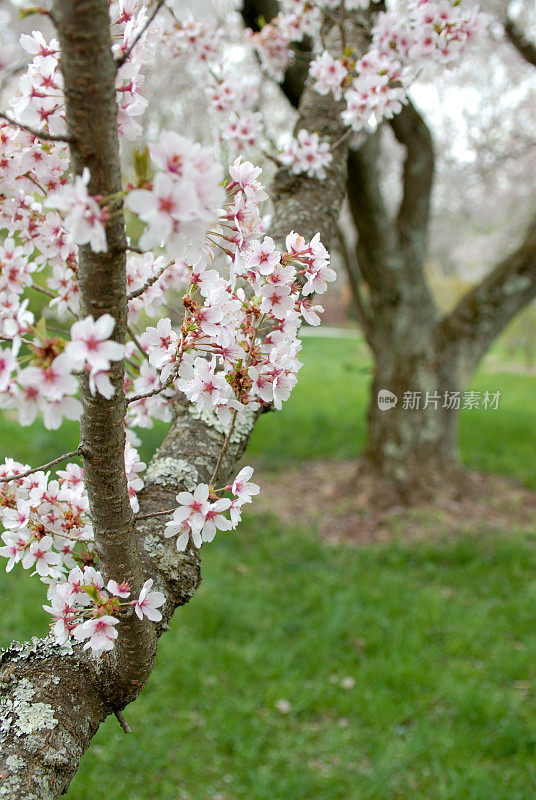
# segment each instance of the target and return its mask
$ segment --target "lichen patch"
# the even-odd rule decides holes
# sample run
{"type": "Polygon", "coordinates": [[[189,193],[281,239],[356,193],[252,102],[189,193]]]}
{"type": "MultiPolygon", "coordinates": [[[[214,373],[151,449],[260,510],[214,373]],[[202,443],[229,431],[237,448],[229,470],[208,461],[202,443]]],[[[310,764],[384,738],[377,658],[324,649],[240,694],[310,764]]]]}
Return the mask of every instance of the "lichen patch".
{"type": "Polygon", "coordinates": [[[171,457],[164,457],[162,458],[155,458],[150,464],[144,476],[145,482],[164,486],[181,484],[188,490],[192,490],[197,486],[199,479],[197,468],[184,459],[178,459],[171,457]]]}
{"type": "Polygon", "coordinates": [[[25,677],[20,682],[14,691],[12,697],[5,697],[0,702],[1,731],[8,732],[12,727],[16,736],[33,734],[41,730],[54,728],[59,722],[55,717],[54,710],[50,704],[41,702],[31,702],[35,694],[35,689],[25,677]]]}

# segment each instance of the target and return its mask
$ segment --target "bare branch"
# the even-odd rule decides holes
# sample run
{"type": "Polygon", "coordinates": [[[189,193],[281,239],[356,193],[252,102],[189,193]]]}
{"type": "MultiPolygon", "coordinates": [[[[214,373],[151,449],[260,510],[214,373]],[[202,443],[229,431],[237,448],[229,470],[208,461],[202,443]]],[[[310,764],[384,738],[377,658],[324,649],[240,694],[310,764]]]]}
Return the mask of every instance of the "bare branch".
{"type": "Polygon", "coordinates": [[[432,137],[427,125],[412,103],[408,101],[399,114],[390,119],[390,125],[397,139],[406,149],[403,177],[403,195],[397,219],[397,224],[401,246],[407,250],[407,262],[412,265],[412,273],[421,275],[427,249],[427,236],[435,161],[432,137]]]}
{"type": "Polygon", "coordinates": [[[157,0],[156,6],[146,22],[138,32],[131,44],[120,58],[116,59],[116,64],[118,70],[125,64],[134,48],[146,32],[154,20],[161,8],[163,7],[165,0],[157,0]]]}
{"type": "Polygon", "coordinates": [[[337,235],[340,252],[343,258],[349,283],[352,293],[360,323],[368,340],[370,334],[371,318],[371,311],[366,304],[359,284],[361,278],[357,259],[349,247],[344,232],[339,224],[337,227],[337,235]]]}
{"type": "Polygon", "coordinates": [[[115,710],[114,713],[118,721],[120,726],[124,732],[128,734],[132,732],[132,731],[123,714],[120,710],[115,710]]]}
{"type": "Polygon", "coordinates": [[[466,369],[470,373],[496,337],[521,309],[536,296],[536,217],[530,225],[520,246],[497,265],[486,278],[465,295],[451,313],[446,316],[439,327],[438,340],[445,348],[452,347],[462,350],[466,369]]]}
{"type": "MultiPolygon", "coordinates": [[[[154,275],[149,278],[143,286],[138,289],[133,291],[127,295],[127,302],[140,296],[149,288],[160,279],[166,270],[176,262],[171,261],[159,269],[154,275]]],[[[129,248],[129,250],[139,253],[144,252],[139,250],[133,250],[133,248],[129,248]]]]}
{"type": "Polygon", "coordinates": [[[380,131],[369,136],[359,150],[350,150],[348,154],[348,198],[350,210],[359,236],[357,246],[357,259],[362,274],[373,293],[387,302],[396,302],[399,293],[397,275],[400,269],[398,236],[395,225],[387,210],[381,188],[379,170],[380,148],[380,131]]]}
{"type": "Polygon", "coordinates": [[[145,514],[137,514],[134,519],[138,522],[139,521],[149,519],[154,517],[163,516],[167,516],[173,513],[176,509],[176,507],[174,508],[159,511],[155,511],[145,514]]]}
{"type": "Polygon", "coordinates": [[[143,348],[138,339],[135,333],[129,325],[127,325],[127,331],[131,339],[143,357],[143,358],[148,360],[148,356],[146,352],[143,348]]]}
{"type": "Polygon", "coordinates": [[[83,453],[81,444],[76,450],[65,453],[49,462],[35,468],[30,469],[22,473],[8,477],[0,477],[0,483],[8,482],[24,478],[36,472],[45,470],[61,462],[73,457],[79,456],[83,453]]]}
{"type": "Polygon", "coordinates": [[[41,131],[15,120],[4,112],[0,112],[0,119],[3,119],[10,124],[23,130],[37,138],[41,139],[45,141],[58,142],[70,144],[74,142],[74,137],[66,135],[62,136],[51,134],[45,131],[41,131]]]}
{"type": "Polygon", "coordinates": [[[157,387],[149,392],[127,397],[127,403],[129,404],[155,396],[172,386],[178,374],[182,356],[182,348],[178,354],[177,359],[178,359],[172,371],[165,382],[161,386],[157,387]]]}
{"type": "MultiPolygon", "coordinates": [[[[35,342],[26,338],[17,336],[17,340],[28,346],[32,346],[33,347],[35,346],[35,342]]],[[[3,341],[13,343],[15,337],[0,336],[0,341],[3,341]]]]}
{"type": "Polygon", "coordinates": [[[57,294],[39,285],[34,282],[32,282],[29,287],[45,295],[50,298],[56,299],[58,296],[57,294]]]}

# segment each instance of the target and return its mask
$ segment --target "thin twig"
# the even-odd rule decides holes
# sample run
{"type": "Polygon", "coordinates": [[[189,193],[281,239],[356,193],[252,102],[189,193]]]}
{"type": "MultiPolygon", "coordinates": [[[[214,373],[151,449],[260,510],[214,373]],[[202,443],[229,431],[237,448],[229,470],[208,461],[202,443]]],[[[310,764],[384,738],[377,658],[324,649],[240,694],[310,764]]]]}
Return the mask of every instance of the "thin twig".
{"type": "Polygon", "coordinates": [[[24,345],[35,347],[35,343],[31,340],[21,337],[12,337],[0,336],[0,341],[4,341],[8,342],[13,343],[14,338],[18,338],[24,345]]]}
{"type": "MultiPolygon", "coordinates": [[[[159,394],[163,391],[171,387],[177,376],[180,363],[180,361],[176,364],[165,383],[164,383],[159,387],[154,389],[147,393],[135,395],[131,397],[127,397],[127,403],[129,404],[155,396],[159,394]]],[[[182,352],[179,357],[182,358],[182,352]]]]}
{"type": "Polygon", "coordinates": [[[223,459],[228,449],[238,413],[238,409],[233,409],[229,430],[227,434],[218,457],[212,476],[209,482],[209,485],[213,485],[217,478],[223,459]]]}
{"type": "Polygon", "coordinates": [[[171,514],[177,509],[175,508],[166,510],[158,511],[135,515],[134,519],[137,521],[143,520],[158,516],[163,516],[171,514]]]}
{"type": "MultiPolygon", "coordinates": [[[[57,299],[60,297],[53,292],[33,282],[27,288],[31,288],[53,299],[57,299]]],[[[79,318],[78,314],[72,309],[68,306],[65,306],[66,310],[76,319],[80,319],[79,318]]],[[[54,329],[49,326],[50,330],[54,329]]]]}
{"type": "Polygon", "coordinates": [[[123,55],[116,60],[117,69],[119,70],[125,63],[128,59],[133,49],[138,43],[149,27],[164,4],[164,0],[158,0],[155,8],[147,20],[123,55]]]}
{"type": "Polygon", "coordinates": [[[335,143],[329,148],[329,152],[333,151],[348,138],[354,133],[353,129],[349,128],[342,136],[337,139],[335,143]]]}
{"type": "Polygon", "coordinates": [[[128,734],[132,732],[130,727],[125,718],[123,714],[120,710],[114,710],[114,714],[124,732],[128,734]]]}
{"type": "Polygon", "coordinates": [[[175,22],[178,26],[182,26],[181,25],[180,21],[171,7],[164,2],[164,5],[166,9],[169,13],[175,22]]]}
{"type": "MultiPolygon", "coordinates": [[[[175,263],[174,261],[170,261],[159,270],[153,276],[149,278],[143,286],[138,289],[133,291],[127,295],[127,302],[138,297],[142,294],[155,283],[156,283],[167,269],[175,263]]],[[[133,251],[136,252],[142,252],[140,251],[133,251]]]]}
{"type": "Polygon", "coordinates": [[[343,53],[344,55],[346,51],[345,19],[346,17],[345,10],[345,4],[344,0],[340,0],[339,13],[340,21],[339,19],[339,24],[341,36],[341,41],[343,53]]]}
{"type": "Polygon", "coordinates": [[[276,156],[272,154],[268,151],[263,149],[262,151],[261,151],[263,155],[274,163],[280,169],[283,165],[284,166],[282,161],[276,156]]]}
{"type": "Polygon", "coordinates": [[[40,131],[22,123],[17,121],[5,113],[0,111],[0,119],[4,119],[8,123],[25,131],[37,138],[47,141],[58,142],[70,144],[75,141],[73,137],[66,136],[62,136],[51,134],[45,131],[40,131]]]}
{"type": "Polygon", "coordinates": [[[144,358],[148,360],[148,356],[131,327],[127,323],[127,331],[131,339],[137,348],[144,358]]]}
{"type": "Polygon", "coordinates": [[[21,479],[26,477],[36,472],[48,469],[56,464],[69,458],[81,455],[82,451],[81,445],[76,450],[65,453],[49,462],[38,467],[30,469],[22,473],[8,477],[0,477],[0,483],[3,483],[21,479]]]}
{"type": "Polygon", "coordinates": [[[59,296],[58,295],[51,291],[33,282],[29,285],[29,288],[31,288],[51,298],[55,299],[59,296]]]}
{"type": "Polygon", "coordinates": [[[337,224],[335,228],[339,243],[341,253],[346,269],[348,279],[360,321],[367,339],[369,338],[371,321],[370,317],[370,313],[365,304],[359,284],[359,278],[354,269],[354,263],[358,270],[357,258],[351,253],[341,226],[337,224]]]}

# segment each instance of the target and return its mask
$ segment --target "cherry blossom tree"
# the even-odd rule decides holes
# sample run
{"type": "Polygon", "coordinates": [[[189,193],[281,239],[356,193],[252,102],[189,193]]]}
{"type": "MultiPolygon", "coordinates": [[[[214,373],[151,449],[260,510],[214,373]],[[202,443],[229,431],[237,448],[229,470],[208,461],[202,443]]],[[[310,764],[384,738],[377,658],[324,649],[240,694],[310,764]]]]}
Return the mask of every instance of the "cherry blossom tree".
{"type": "MultiPolygon", "coordinates": [[[[492,16],[466,16],[462,35],[449,18],[453,11],[449,4],[416,3],[412,12],[424,23],[421,27],[391,12],[362,20],[372,43],[372,54],[390,60],[392,72],[385,70],[381,97],[364,82],[357,97],[354,81],[346,92],[347,108],[342,113],[345,121],[362,135],[351,142],[348,157],[348,200],[351,217],[357,233],[355,253],[342,236],[342,247],[358,316],[376,362],[368,415],[368,437],[364,465],[367,475],[377,475],[379,496],[397,503],[428,499],[439,485],[464,483],[457,457],[457,422],[464,392],[475,369],[493,341],[517,313],[536,296],[536,226],[531,221],[521,243],[499,262],[449,313],[443,314],[437,307],[425,276],[430,220],[430,208],[436,156],[429,125],[405,92],[417,48],[421,69],[432,56],[436,69],[454,64],[452,45],[443,48],[444,37],[455,36],[458,54],[464,43],[498,27],[492,16]],[[381,128],[389,127],[404,154],[399,188],[394,191],[401,199],[393,215],[384,192],[381,169],[386,150],[381,128]],[[383,388],[397,394],[398,404],[386,414],[376,399],[383,388]],[[405,393],[419,397],[414,408],[404,402],[405,393]],[[396,53],[404,67],[398,74],[391,54],[396,53]]],[[[309,73],[315,76],[319,93],[346,83],[339,64],[323,55],[314,61],[309,73]]],[[[295,59],[281,77],[281,88],[295,107],[299,102],[308,73],[301,59],[295,59]]],[[[245,23],[259,28],[259,20],[278,18],[278,3],[253,0],[244,4],[245,23]]],[[[534,64],[534,46],[511,17],[503,24],[509,39],[526,62],[534,64]]],[[[504,13],[504,4],[489,3],[489,11],[504,13]]],[[[467,178],[467,170],[457,176],[457,193],[467,178]]],[[[496,43],[490,42],[486,57],[493,60],[496,43]]],[[[363,57],[367,67],[374,64],[370,51],[363,57]]],[[[264,26],[257,35],[266,38],[264,26]]],[[[515,242],[517,229],[509,237],[515,242]]],[[[489,68],[484,79],[491,80],[489,68]]]]}
{"type": "MultiPolygon", "coordinates": [[[[300,370],[298,330],[303,321],[318,325],[322,308],[313,301],[334,277],[328,251],[346,190],[349,140],[401,112],[409,85],[423,63],[452,61],[482,26],[479,14],[451,3],[417,0],[398,17],[381,14],[373,19],[362,1],[286,2],[277,20],[245,38],[261,64],[256,84],[238,79],[229,53],[243,33],[234,16],[227,35],[195,3],[196,17],[180,3],[131,0],[53,0],[51,7],[30,10],[54,25],[55,38],[38,31],[22,35],[20,45],[30,58],[22,75],[17,68],[9,107],[1,110],[1,213],[0,404],[24,426],[41,417],[46,428],[57,430],[63,419],[80,419],[80,446],[44,465],[25,465],[8,458],[0,468],[1,553],[9,570],[30,570],[43,585],[44,612],[50,614],[52,631],[48,638],[11,646],[1,655],[0,797],[49,799],[64,793],[99,724],[111,713],[127,728],[121,711],[136,698],[151,675],[158,641],[176,608],[191,599],[200,581],[200,549],[218,533],[236,529],[243,508],[259,491],[249,466],[235,471],[258,415],[287,401],[300,370]],[[170,129],[155,131],[147,147],[141,139],[145,73],[157,45],[182,70],[194,65],[218,126],[210,147],[170,129]],[[243,152],[271,144],[258,96],[265,75],[281,80],[293,57],[293,42],[311,41],[310,76],[300,91],[297,126],[282,151],[269,153],[278,168],[272,183],[270,222],[262,210],[268,199],[258,168],[243,152]],[[151,427],[155,419],[170,422],[169,432],[146,470],[138,455],[136,429],[151,427]],[[49,303],[43,318],[37,318],[37,296],[49,303]],[[393,47],[390,36],[400,28],[405,33],[393,47]]],[[[4,68],[16,63],[19,54],[10,48],[4,68]]]]}

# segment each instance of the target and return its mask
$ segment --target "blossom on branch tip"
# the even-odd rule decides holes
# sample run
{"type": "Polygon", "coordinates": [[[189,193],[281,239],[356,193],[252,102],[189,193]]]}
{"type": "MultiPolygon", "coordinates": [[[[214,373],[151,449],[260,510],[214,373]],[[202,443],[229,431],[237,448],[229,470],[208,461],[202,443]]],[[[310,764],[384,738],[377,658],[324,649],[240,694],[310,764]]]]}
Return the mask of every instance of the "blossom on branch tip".
{"type": "Polygon", "coordinates": [[[143,585],[138,599],[133,606],[136,614],[141,621],[145,615],[150,621],[159,622],[162,618],[162,614],[158,610],[165,602],[165,596],[160,591],[150,591],[153,584],[153,579],[147,579],[143,585]]]}
{"type": "Polygon", "coordinates": [[[246,465],[237,475],[231,487],[231,492],[239,499],[241,503],[250,503],[253,501],[250,499],[260,493],[260,487],[256,484],[250,481],[254,471],[252,467],[246,465]]]}

